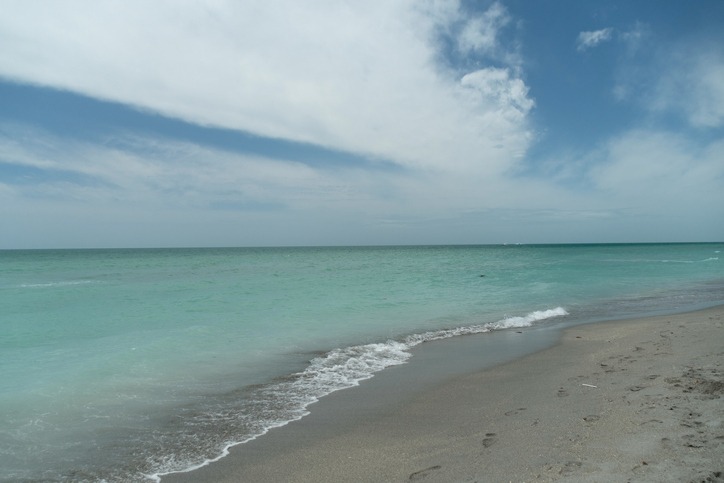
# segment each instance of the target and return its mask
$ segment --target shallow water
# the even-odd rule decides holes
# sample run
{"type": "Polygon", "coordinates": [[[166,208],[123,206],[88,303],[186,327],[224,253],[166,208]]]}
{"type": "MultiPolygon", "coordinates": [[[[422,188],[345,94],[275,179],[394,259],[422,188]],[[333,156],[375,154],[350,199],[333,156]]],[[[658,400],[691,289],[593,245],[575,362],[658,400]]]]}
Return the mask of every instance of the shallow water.
{"type": "Polygon", "coordinates": [[[305,415],[307,405],[328,393],[355,384],[381,370],[410,360],[412,348],[428,340],[525,326],[566,325],[584,321],[681,310],[724,301],[724,266],[720,257],[724,244],[598,245],[206,249],[0,251],[0,369],[0,464],[2,481],[32,480],[81,481],[141,481],[155,474],[186,468],[220,456],[227,445],[257,437],[268,429],[305,415]]]}

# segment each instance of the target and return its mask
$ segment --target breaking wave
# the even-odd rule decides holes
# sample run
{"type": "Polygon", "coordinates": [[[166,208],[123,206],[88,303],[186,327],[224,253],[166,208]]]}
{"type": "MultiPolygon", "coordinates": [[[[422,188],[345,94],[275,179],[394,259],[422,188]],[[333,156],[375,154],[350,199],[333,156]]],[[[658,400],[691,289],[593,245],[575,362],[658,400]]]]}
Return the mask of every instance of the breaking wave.
{"type": "Polygon", "coordinates": [[[157,481],[165,474],[192,471],[222,458],[227,455],[231,447],[257,438],[273,428],[283,426],[308,414],[307,407],[330,393],[355,386],[386,368],[405,363],[412,355],[410,350],[417,345],[431,341],[513,328],[528,327],[543,320],[569,315],[563,307],[532,312],[523,316],[506,317],[497,322],[424,332],[407,336],[402,339],[335,349],[319,357],[312,359],[305,370],[268,385],[258,388],[246,402],[242,411],[236,410],[227,414],[216,412],[199,416],[203,419],[218,419],[228,426],[232,419],[244,422],[243,426],[249,431],[245,437],[233,442],[227,442],[218,456],[193,464],[181,464],[178,458],[171,456],[159,463],[165,469],[147,477],[157,481]]]}

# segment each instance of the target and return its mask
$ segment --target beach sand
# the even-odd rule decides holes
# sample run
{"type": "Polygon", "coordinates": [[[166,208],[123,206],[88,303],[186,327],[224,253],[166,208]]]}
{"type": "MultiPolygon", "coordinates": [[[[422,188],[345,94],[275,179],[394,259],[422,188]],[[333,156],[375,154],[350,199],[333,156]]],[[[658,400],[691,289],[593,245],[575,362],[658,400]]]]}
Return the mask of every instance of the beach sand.
{"type": "MultiPolygon", "coordinates": [[[[163,482],[398,482],[409,481],[442,482],[715,482],[724,480],[724,306],[691,313],[582,325],[567,329],[555,346],[492,368],[445,378],[406,389],[399,378],[400,397],[383,396],[395,392],[395,368],[389,370],[356,388],[333,394],[311,407],[309,417],[274,430],[252,442],[234,447],[228,457],[195,471],[165,476],[163,482]]],[[[406,384],[414,386],[415,357],[404,371],[406,384]]]]}

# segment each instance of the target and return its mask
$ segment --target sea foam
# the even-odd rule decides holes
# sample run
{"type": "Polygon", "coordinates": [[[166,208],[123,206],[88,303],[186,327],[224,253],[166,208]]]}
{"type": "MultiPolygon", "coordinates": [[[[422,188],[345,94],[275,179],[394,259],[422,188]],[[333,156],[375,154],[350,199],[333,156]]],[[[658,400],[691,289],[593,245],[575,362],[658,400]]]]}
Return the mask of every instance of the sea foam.
{"type": "Polygon", "coordinates": [[[255,411],[257,433],[243,440],[227,444],[220,455],[183,469],[171,469],[174,465],[167,461],[167,470],[146,477],[158,481],[165,474],[191,471],[207,465],[224,457],[231,447],[253,440],[272,429],[302,418],[309,413],[307,407],[332,392],[356,386],[362,381],[371,378],[377,373],[389,367],[406,363],[412,356],[411,349],[420,344],[431,341],[513,328],[527,327],[544,320],[569,314],[563,307],[546,310],[535,311],[523,316],[507,317],[496,322],[426,332],[406,336],[401,340],[397,340],[338,348],[311,360],[306,369],[283,380],[260,388],[251,399],[251,406],[264,409],[261,414],[255,411]]]}
{"type": "Polygon", "coordinates": [[[75,281],[63,281],[57,282],[35,283],[28,283],[20,284],[18,288],[45,288],[60,287],[80,285],[91,284],[96,282],[92,280],[77,280],[75,281]]]}
{"type": "Polygon", "coordinates": [[[546,319],[568,315],[567,311],[561,307],[552,309],[532,312],[524,316],[508,317],[497,322],[424,332],[407,336],[402,341],[388,340],[387,342],[353,346],[341,349],[336,349],[320,357],[313,359],[307,369],[299,374],[298,382],[310,388],[314,387],[321,397],[333,391],[356,385],[361,381],[370,378],[376,373],[388,367],[404,363],[411,357],[410,349],[422,343],[459,336],[477,334],[503,329],[527,327],[546,319]]]}

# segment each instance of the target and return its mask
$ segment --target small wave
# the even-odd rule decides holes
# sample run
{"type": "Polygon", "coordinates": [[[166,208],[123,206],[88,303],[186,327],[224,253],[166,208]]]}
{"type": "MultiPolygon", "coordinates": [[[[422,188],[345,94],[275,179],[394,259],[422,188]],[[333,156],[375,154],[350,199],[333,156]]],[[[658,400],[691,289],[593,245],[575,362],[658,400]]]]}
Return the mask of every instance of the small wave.
{"type": "MultiPolygon", "coordinates": [[[[558,307],[553,309],[532,312],[524,316],[507,317],[497,322],[424,332],[410,335],[401,340],[391,340],[381,343],[374,343],[335,349],[319,357],[312,359],[305,370],[290,376],[282,381],[259,388],[249,402],[250,407],[263,408],[260,412],[252,411],[257,419],[253,424],[257,429],[255,433],[242,440],[227,444],[217,457],[193,465],[185,464],[183,469],[171,458],[165,459],[164,469],[145,477],[159,482],[161,476],[176,472],[189,472],[219,460],[227,455],[231,447],[253,440],[274,428],[283,426],[308,414],[307,407],[321,398],[333,392],[359,385],[361,381],[371,378],[377,373],[389,367],[406,363],[412,356],[410,349],[420,344],[431,341],[513,328],[527,327],[546,319],[568,315],[564,308],[558,307]]],[[[236,414],[228,416],[240,417],[236,414]]]]}
{"type": "Polygon", "coordinates": [[[661,260],[662,263],[685,263],[689,264],[696,263],[701,263],[720,260],[719,259],[718,257],[710,257],[710,258],[699,260],[661,260]]]}
{"type": "Polygon", "coordinates": [[[38,288],[59,287],[79,285],[89,284],[94,282],[85,280],[83,281],[76,281],[54,282],[41,283],[27,284],[20,284],[19,287],[22,288],[38,288]]]}
{"type": "Polygon", "coordinates": [[[48,282],[46,283],[22,284],[19,285],[20,288],[41,288],[58,287],[69,286],[91,284],[96,282],[92,280],[79,280],[77,281],[48,282]]]}
{"type": "Polygon", "coordinates": [[[614,263],[671,263],[690,264],[710,262],[719,260],[719,257],[709,257],[709,258],[697,260],[687,260],[665,259],[612,259],[604,260],[605,262],[614,263]]]}
{"type": "Polygon", "coordinates": [[[296,381],[309,388],[314,388],[313,392],[322,396],[341,389],[358,385],[360,381],[370,378],[376,373],[388,367],[404,363],[413,355],[408,351],[421,343],[465,335],[470,335],[511,328],[528,327],[541,320],[568,315],[567,311],[561,307],[553,309],[532,312],[524,316],[504,318],[498,322],[432,331],[407,336],[401,341],[389,340],[384,343],[376,343],[349,347],[342,349],[336,349],[323,356],[313,359],[307,369],[299,374],[300,378],[296,381]]]}
{"type": "Polygon", "coordinates": [[[555,317],[568,315],[568,313],[563,307],[556,307],[558,308],[533,312],[522,317],[509,317],[493,324],[488,324],[491,328],[496,330],[501,329],[515,328],[528,327],[539,321],[555,317]]]}

